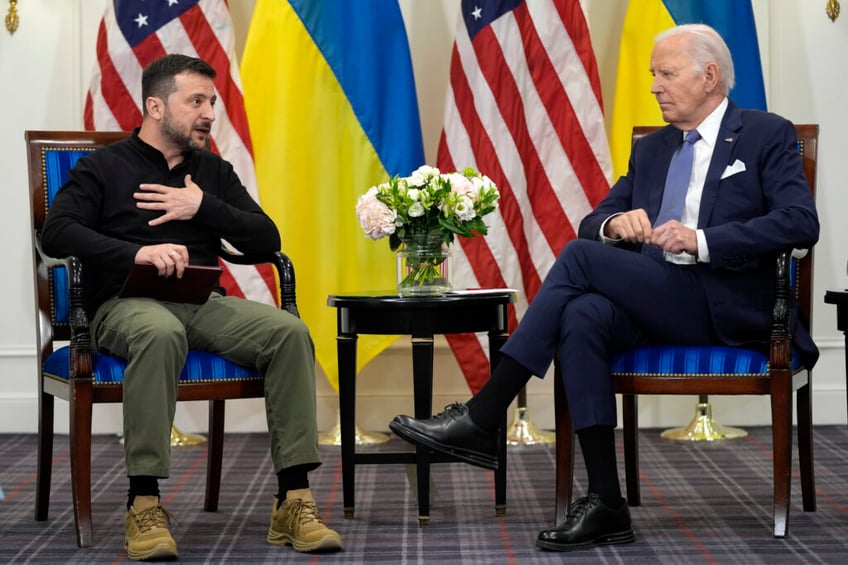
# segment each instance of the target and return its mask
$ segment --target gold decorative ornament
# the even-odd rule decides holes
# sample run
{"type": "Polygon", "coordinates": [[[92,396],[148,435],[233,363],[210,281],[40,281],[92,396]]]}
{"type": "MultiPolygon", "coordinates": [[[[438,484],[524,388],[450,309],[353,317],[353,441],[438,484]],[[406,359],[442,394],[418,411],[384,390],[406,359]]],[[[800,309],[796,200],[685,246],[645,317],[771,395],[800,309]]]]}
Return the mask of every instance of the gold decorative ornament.
{"type": "Polygon", "coordinates": [[[172,425],[170,437],[170,442],[172,447],[201,445],[206,442],[206,438],[204,436],[195,434],[189,434],[181,432],[177,427],[172,425]]]}
{"type": "MultiPolygon", "coordinates": [[[[376,445],[388,442],[390,438],[389,435],[379,432],[368,432],[364,431],[357,425],[355,425],[355,445],[376,445]]],[[[335,426],[326,432],[319,434],[318,439],[319,445],[332,445],[341,446],[341,434],[340,415],[337,410],[337,421],[335,426]]]]}
{"type": "Polygon", "coordinates": [[[827,15],[833,22],[837,18],[840,12],[840,5],[838,0],[828,0],[825,9],[827,15]]]}
{"type": "MultiPolygon", "coordinates": [[[[364,431],[357,425],[355,428],[355,445],[375,445],[385,443],[390,439],[389,435],[379,432],[368,432],[364,431]]],[[[332,445],[341,446],[341,427],[337,425],[326,432],[319,434],[318,441],[319,445],[332,445]]]]}
{"type": "Polygon", "coordinates": [[[17,0],[9,0],[9,9],[7,14],[5,18],[5,22],[6,28],[11,35],[17,30],[19,23],[19,18],[17,12],[17,0]]]}
{"type": "Polygon", "coordinates": [[[520,390],[517,399],[517,404],[513,423],[507,428],[507,445],[531,445],[553,443],[556,439],[555,434],[553,433],[541,430],[535,425],[529,417],[527,403],[526,386],[520,390]]]}
{"type": "Polygon", "coordinates": [[[696,406],[695,416],[688,426],[680,428],[669,429],[660,434],[663,439],[675,441],[702,442],[707,442],[743,438],[747,436],[747,431],[738,428],[723,426],[712,418],[712,410],[706,395],[701,395],[696,406]]]}
{"type": "Polygon", "coordinates": [[[525,406],[518,406],[515,411],[514,421],[507,430],[507,444],[512,446],[519,445],[533,445],[554,443],[556,439],[556,434],[539,429],[528,416],[528,408],[525,406]]]}

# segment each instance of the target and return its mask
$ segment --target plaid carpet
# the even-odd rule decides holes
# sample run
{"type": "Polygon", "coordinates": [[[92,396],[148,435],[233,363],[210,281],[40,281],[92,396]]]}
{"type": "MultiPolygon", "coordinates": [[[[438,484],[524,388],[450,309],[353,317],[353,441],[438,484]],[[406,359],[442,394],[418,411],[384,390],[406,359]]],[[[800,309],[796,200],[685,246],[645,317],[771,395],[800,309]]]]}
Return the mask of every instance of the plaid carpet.
{"type": "MultiPolygon", "coordinates": [[[[416,500],[403,465],[362,465],[357,468],[356,517],[347,521],[342,514],[340,460],[337,446],[322,446],[325,464],[311,475],[311,483],[326,521],[340,532],[345,546],[343,553],[311,556],[265,543],[275,479],[271,469],[266,436],[260,434],[230,435],[226,437],[223,485],[218,513],[202,512],[206,447],[175,447],[171,479],[162,482],[163,500],[179,521],[172,529],[183,563],[452,563],[540,564],[544,563],[717,564],[846,563],[848,548],[848,429],[844,426],[822,426],[815,429],[818,512],[802,512],[796,460],[789,537],[782,541],[771,537],[771,442],[768,428],[751,428],[746,439],[712,444],[681,444],[662,441],[655,429],[640,432],[643,505],[631,510],[637,542],[560,554],[535,549],[537,532],[552,525],[554,467],[552,445],[509,447],[507,514],[501,518],[495,517],[492,473],[459,463],[435,465],[432,472],[436,489],[429,528],[418,528],[416,500]]],[[[67,437],[57,437],[49,521],[33,521],[36,439],[34,435],[0,435],[0,486],[6,498],[0,501],[0,563],[125,563],[123,540],[126,486],[121,445],[114,436],[97,436],[93,446],[93,508],[95,547],[84,550],[76,548],[70,502],[67,437]]],[[[585,488],[585,474],[577,467],[577,493],[585,488]]],[[[399,448],[403,443],[395,439],[381,448],[399,448]]]]}

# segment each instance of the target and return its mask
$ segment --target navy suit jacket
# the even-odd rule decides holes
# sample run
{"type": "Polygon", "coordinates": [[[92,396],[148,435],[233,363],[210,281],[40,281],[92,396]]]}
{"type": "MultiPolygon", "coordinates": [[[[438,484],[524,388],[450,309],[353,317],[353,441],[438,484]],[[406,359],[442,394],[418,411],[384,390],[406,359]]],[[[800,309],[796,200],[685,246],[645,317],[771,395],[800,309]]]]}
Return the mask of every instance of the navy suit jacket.
{"type": "MultiPolygon", "coordinates": [[[[730,100],[719,130],[703,190],[697,228],[704,229],[711,262],[698,265],[716,333],[724,343],[735,346],[767,343],[775,297],[775,260],[778,252],[793,248],[811,248],[818,240],[819,224],[813,198],[804,173],[794,125],[780,116],[756,110],[741,110],[730,100]],[[721,178],[726,169],[738,161],[745,164],[744,171],[721,178]]],[[[682,142],[682,132],[669,124],[634,143],[627,174],[619,179],[596,209],[584,218],[579,229],[579,237],[598,240],[602,222],[612,214],[643,208],[653,223],[659,212],[666,175],[673,152],[682,142]]],[[[803,324],[794,324],[793,339],[806,367],[812,367],[819,352],[803,324]]],[[[639,252],[640,245],[620,244],[639,252]]]]}

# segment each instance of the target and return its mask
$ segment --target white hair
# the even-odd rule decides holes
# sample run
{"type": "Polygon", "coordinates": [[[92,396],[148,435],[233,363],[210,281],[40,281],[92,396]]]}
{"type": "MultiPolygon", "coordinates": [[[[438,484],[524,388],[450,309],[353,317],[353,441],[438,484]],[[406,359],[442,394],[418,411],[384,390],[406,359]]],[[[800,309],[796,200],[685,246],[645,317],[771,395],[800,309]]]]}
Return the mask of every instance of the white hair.
{"type": "Polygon", "coordinates": [[[692,57],[696,72],[703,72],[709,63],[715,63],[718,68],[718,87],[726,96],[735,84],[735,75],[732,57],[729,48],[719,33],[711,27],[704,24],[684,24],[669,29],[662,32],[655,37],[655,43],[673,37],[684,35],[690,38],[688,45],[688,54],[692,57]]]}

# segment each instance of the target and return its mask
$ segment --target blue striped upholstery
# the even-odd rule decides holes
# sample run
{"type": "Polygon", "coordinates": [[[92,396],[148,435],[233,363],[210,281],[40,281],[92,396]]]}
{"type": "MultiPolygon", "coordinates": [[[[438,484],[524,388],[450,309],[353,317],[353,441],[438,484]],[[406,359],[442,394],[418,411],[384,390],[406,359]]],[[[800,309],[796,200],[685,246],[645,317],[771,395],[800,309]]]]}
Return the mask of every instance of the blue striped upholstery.
{"type": "MultiPolygon", "coordinates": [[[[263,378],[258,372],[229,361],[214,354],[198,351],[191,351],[187,358],[186,364],[180,375],[180,383],[220,382],[235,380],[253,380],[263,378]]],[[[114,356],[93,352],[92,357],[94,384],[121,384],[123,380],[123,375],[127,364],[125,360],[114,356]]],[[[44,373],[63,380],[69,380],[69,347],[65,346],[57,350],[45,360],[43,368],[44,373]]]]}
{"type": "MultiPolygon", "coordinates": [[[[612,373],[616,375],[629,376],[677,376],[707,377],[714,376],[768,377],[768,356],[762,352],[754,350],[724,346],[709,346],[653,345],[641,347],[614,357],[612,365],[612,373]]],[[[800,360],[797,352],[792,350],[792,369],[800,369],[800,360]]]]}
{"type": "MultiPolygon", "coordinates": [[[[653,345],[638,348],[614,357],[612,363],[612,374],[622,376],[669,376],[716,377],[721,376],[768,377],[768,357],[766,353],[755,350],[722,346],[653,345]]],[[[798,260],[792,259],[790,270],[790,284],[794,293],[798,260]]],[[[792,369],[797,372],[801,367],[800,358],[797,352],[792,349],[792,369]]]]}
{"type": "MultiPolygon", "coordinates": [[[[48,150],[44,150],[42,154],[45,185],[48,207],[52,205],[55,195],[67,180],[70,171],[79,159],[91,152],[95,148],[56,148],[48,150]]],[[[67,273],[63,267],[53,267],[52,272],[52,298],[54,323],[67,323],[69,319],[69,301],[67,273]]]]}

